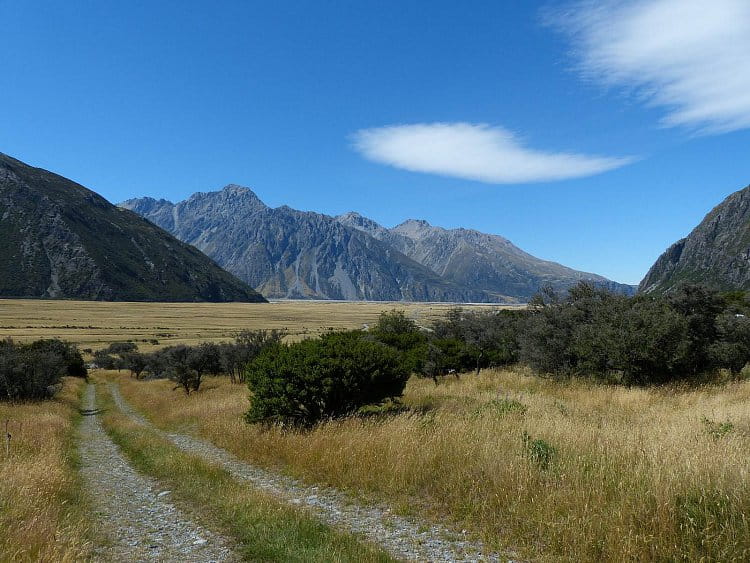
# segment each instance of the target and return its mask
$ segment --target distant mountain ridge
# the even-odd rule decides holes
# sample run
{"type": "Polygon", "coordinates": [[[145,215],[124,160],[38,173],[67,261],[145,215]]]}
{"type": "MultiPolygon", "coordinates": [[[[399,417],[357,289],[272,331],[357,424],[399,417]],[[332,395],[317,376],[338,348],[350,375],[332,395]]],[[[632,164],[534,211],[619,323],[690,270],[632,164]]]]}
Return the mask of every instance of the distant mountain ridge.
{"type": "Polygon", "coordinates": [[[251,190],[230,184],[220,192],[198,193],[178,204],[150,198],[128,200],[120,205],[138,213],[209,255],[225,268],[269,297],[358,300],[467,301],[505,301],[507,297],[467,289],[442,279],[427,268],[411,260],[393,248],[360,231],[348,228],[328,215],[298,211],[285,206],[273,209],[263,204],[251,190]]]}
{"type": "Polygon", "coordinates": [[[596,274],[578,271],[553,262],[539,259],[525,252],[503,237],[463,228],[447,229],[430,225],[427,221],[410,219],[391,229],[385,228],[353,211],[337,217],[340,222],[368,233],[372,236],[389,244],[417,262],[426,266],[442,277],[463,286],[527,299],[532,296],[542,287],[548,285],[559,291],[564,290],[579,281],[588,281],[614,291],[629,294],[634,293],[634,287],[614,282],[596,274]]]}
{"type": "Polygon", "coordinates": [[[682,283],[700,283],[718,290],[750,290],[750,185],[730,195],[722,202],[711,210],[689,235],[670,246],[656,261],[639,285],[639,291],[646,293],[667,293],[682,283]]]}
{"type": "Polygon", "coordinates": [[[266,300],[246,284],[223,270],[205,255],[132,212],[116,207],[94,192],[61,176],[29,165],[0,153],[0,296],[9,297],[131,301],[236,301],[257,302],[266,300]]]}
{"type": "Polygon", "coordinates": [[[524,252],[502,237],[465,229],[446,230],[412,219],[390,230],[354,212],[337,217],[295,210],[288,207],[269,208],[250,189],[231,184],[219,192],[197,193],[178,203],[150,198],[131,199],[119,205],[136,212],[211,256],[219,264],[269,297],[362,300],[390,300],[480,302],[514,302],[527,300],[546,284],[562,290],[582,280],[587,280],[627,293],[635,291],[632,287],[536,258],[524,252]]]}

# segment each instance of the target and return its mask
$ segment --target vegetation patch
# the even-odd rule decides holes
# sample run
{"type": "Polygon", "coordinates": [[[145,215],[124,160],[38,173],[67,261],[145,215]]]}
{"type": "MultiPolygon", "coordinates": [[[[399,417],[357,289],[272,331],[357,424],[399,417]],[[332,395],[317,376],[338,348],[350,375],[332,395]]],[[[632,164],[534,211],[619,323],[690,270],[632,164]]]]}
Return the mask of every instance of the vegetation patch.
{"type": "Polygon", "coordinates": [[[0,449],[0,561],[74,561],[85,560],[90,556],[91,548],[86,496],[77,473],[75,429],[78,418],[79,392],[83,385],[81,379],[65,378],[62,390],[53,400],[36,402],[14,403],[0,402],[0,428],[2,440],[0,449]],[[8,443],[6,431],[11,435],[8,443]]]}
{"type": "Polygon", "coordinates": [[[364,405],[377,405],[401,395],[409,375],[401,356],[385,345],[367,340],[361,331],[332,332],[321,337],[291,344],[278,344],[265,349],[248,365],[246,376],[252,395],[251,406],[246,416],[248,422],[277,423],[298,426],[308,426],[326,419],[338,418],[353,414],[364,405]]]}
{"type": "Polygon", "coordinates": [[[716,439],[720,439],[733,431],[734,425],[731,421],[726,421],[718,422],[703,416],[701,420],[707,434],[716,439]]]}

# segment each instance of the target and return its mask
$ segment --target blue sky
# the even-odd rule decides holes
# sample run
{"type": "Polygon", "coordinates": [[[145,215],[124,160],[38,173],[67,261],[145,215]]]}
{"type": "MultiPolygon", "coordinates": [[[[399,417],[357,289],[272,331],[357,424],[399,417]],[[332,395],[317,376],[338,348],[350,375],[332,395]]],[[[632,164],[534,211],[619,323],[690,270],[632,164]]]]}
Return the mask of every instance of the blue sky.
{"type": "Polygon", "coordinates": [[[295,1],[56,2],[0,0],[0,151],[74,179],[114,202],[145,195],[175,200],[235,183],[250,186],[266,203],[334,214],[355,210],[390,227],[408,218],[422,218],[443,227],[468,227],[505,236],[531,254],[629,283],[637,283],[664,248],[690,231],[715,204],[750,181],[750,4],[745,0],[525,1],[295,1]]]}

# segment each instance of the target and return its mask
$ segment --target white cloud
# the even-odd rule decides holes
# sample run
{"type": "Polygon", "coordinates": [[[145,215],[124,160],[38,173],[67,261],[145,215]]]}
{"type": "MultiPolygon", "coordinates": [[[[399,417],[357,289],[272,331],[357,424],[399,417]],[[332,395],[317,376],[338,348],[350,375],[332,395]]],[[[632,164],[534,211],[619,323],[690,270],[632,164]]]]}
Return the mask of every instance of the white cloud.
{"type": "Polygon", "coordinates": [[[553,14],[550,20],[572,36],[581,71],[587,76],[610,85],[626,86],[635,89],[653,105],[667,109],[663,123],[668,126],[685,126],[704,133],[721,133],[750,127],[750,0],[585,0],[576,2],[553,14]]]}
{"type": "Polygon", "coordinates": [[[354,146],[364,156],[373,161],[416,172],[423,172],[493,183],[521,183],[547,181],[589,176],[619,167],[632,161],[628,158],[611,158],[568,153],[544,152],[524,147],[508,130],[483,124],[457,123],[433,123],[427,124],[399,125],[360,130],[353,135],[354,146]]]}

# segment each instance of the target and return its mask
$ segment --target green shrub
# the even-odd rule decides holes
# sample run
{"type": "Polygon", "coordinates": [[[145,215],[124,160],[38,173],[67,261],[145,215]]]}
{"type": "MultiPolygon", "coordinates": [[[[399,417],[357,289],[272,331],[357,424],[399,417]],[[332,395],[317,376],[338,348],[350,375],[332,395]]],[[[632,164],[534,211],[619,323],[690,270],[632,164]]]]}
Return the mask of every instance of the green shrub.
{"type": "Polygon", "coordinates": [[[532,439],[528,433],[524,432],[522,438],[525,451],[527,457],[542,470],[547,470],[552,462],[557,453],[556,449],[550,444],[542,439],[532,439]]]}
{"type": "Polygon", "coordinates": [[[286,345],[279,343],[265,349],[247,366],[246,379],[252,393],[251,406],[245,417],[248,422],[281,423],[295,425],[311,425],[324,419],[346,416],[354,413],[364,405],[381,403],[387,399],[401,396],[409,374],[406,370],[398,352],[382,344],[368,340],[358,331],[329,333],[319,338],[286,345]]]}
{"type": "Polygon", "coordinates": [[[498,417],[501,417],[512,414],[524,415],[528,409],[528,407],[519,401],[511,398],[502,398],[491,401],[482,405],[475,411],[475,415],[491,414],[498,417]]]}
{"type": "Polygon", "coordinates": [[[427,338],[425,334],[413,320],[407,318],[404,312],[395,310],[390,312],[382,312],[379,317],[378,323],[372,328],[369,334],[377,341],[398,351],[405,370],[409,373],[419,372],[423,369],[427,352],[427,338]]]}
{"type": "Polygon", "coordinates": [[[705,428],[706,433],[716,439],[720,439],[730,433],[734,429],[734,425],[731,421],[717,422],[704,416],[703,416],[701,420],[705,428]]]}

